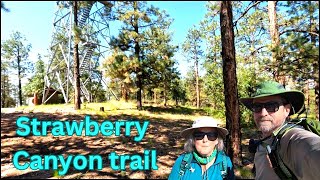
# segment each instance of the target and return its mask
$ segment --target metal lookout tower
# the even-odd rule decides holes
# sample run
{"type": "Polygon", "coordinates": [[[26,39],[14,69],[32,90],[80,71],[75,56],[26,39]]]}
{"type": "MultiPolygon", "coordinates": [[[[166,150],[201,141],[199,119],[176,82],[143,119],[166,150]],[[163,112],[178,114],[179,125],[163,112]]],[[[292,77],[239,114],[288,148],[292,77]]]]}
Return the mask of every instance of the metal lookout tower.
{"type": "Polygon", "coordinates": [[[54,18],[52,39],[50,47],[50,53],[49,62],[44,80],[44,87],[42,101],[43,104],[49,103],[51,98],[58,94],[62,94],[65,103],[70,103],[71,99],[74,99],[70,95],[74,90],[74,86],[75,82],[74,77],[74,70],[73,49],[75,41],[78,41],[79,53],[79,62],[80,82],[81,100],[87,99],[88,103],[92,101],[92,93],[96,88],[92,83],[93,80],[97,81],[95,85],[104,84],[110,97],[112,95],[117,99],[118,99],[111,89],[108,88],[107,83],[101,72],[98,69],[99,62],[104,59],[107,54],[110,50],[108,43],[110,41],[109,22],[107,14],[110,12],[113,5],[110,1],[86,1],[87,3],[78,9],[78,26],[81,31],[79,36],[80,38],[76,40],[74,36],[74,29],[73,25],[74,21],[73,17],[73,6],[57,2],[57,10],[54,18]]]}

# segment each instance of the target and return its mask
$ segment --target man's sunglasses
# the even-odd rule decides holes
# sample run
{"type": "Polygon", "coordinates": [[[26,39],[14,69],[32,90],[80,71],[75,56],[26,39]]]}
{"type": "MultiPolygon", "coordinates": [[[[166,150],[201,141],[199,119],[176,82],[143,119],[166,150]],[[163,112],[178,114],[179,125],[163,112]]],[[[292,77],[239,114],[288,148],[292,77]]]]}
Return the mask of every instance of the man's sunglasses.
{"type": "Polygon", "coordinates": [[[203,139],[206,134],[208,139],[208,140],[213,141],[215,141],[217,139],[218,135],[218,133],[216,132],[194,132],[194,133],[193,135],[196,140],[201,140],[203,139]]]}
{"type": "Polygon", "coordinates": [[[257,113],[261,112],[264,107],[267,111],[268,112],[277,112],[279,110],[279,106],[283,105],[286,103],[278,102],[269,102],[265,103],[254,103],[251,108],[253,112],[257,113]]]}

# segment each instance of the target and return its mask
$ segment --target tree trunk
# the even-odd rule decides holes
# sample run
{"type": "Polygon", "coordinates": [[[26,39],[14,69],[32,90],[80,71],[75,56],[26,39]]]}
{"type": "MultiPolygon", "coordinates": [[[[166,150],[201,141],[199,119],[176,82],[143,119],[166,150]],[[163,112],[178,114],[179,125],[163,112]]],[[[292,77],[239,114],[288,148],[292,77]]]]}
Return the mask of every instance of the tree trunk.
{"type": "Polygon", "coordinates": [[[22,104],[22,94],[21,79],[21,69],[20,65],[21,59],[19,52],[19,47],[18,49],[17,63],[18,65],[18,90],[19,98],[19,102],[18,106],[21,106],[22,104]]]}
{"type": "Polygon", "coordinates": [[[309,85],[309,80],[307,80],[305,84],[305,96],[307,103],[307,107],[310,107],[310,100],[309,85]]]}
{"type": "Polygon", "coordinates": [[[277,17],[276,8],[276,1],[268,1],[268,12],[270,27],[271,44],[272,52],[272,62],[274,66],[272,66],[272,67],[274,71],[273,73],[274,79],[285,86],[286,84],[285,76],[281,73],[279,68],[276,66],[280,64],[281,65],[282,58],[280,54],[279,55],[280,49],[279,51],[280,45],[280,37],[278,27],[277,17]]]}
{"type": "Polygon", "coordinates": [[[1,108],[4,108],[4,104],[6,96],[5,93],[4,88],[5,90],[5,85],[3,81],[2,82],[3,73],[1,76],[1,108]]]}
{"type": "MultiPolygon", "coordinates": [[[[74,41],[74,77],[75,85],[74,102],[74,108],[75,110],[79,110],[81,108],[80,93],[80,80],[79,67],[79,63],[78,46],[78,42],[74,41]]],[[[77,5],[77,1],[74,1],[74,26],[77,27],[78,25],[77,13],[78,11],[77,5]]],[[[74,38],[75,40],[75,37],[74,38]]]]}
{"type": "Polygon", "coordinates": [[[164,105],[166,108],[167,104],[167,89],[166,91],[167,87],[166,82],[164,85],[164,105]]]}
{"type": "Polygon", "coordinates": [[[200,106],[200,94],[199,85],[199,81],[198,66],[198,60],[196,56],[195,61],[195,68],[196,84],[196,94],[197,98],[196,96],[197,100],[196,105],[198,109],[200,106]]]}
{"type": "Polygon", "coordinates": [[[233,21],[231,1],[221,1],[220,20],[221,34],[222,48],[223,70],[224,94],[225,94],[226,120],[226,126],[230,133],[227,137],[226,145],[227,149],[227,153],[231,158],[233,163],[237,166],[241,166],[241,142],[239,110],[238,95],[237,87],[236,66],[235,54],[234,39],[233,21]]]}
{"type": "Polygon", "coordinates": [[[1,106],[2,108],[6,107],[5,103],[7,98],[7,95],[9,95],[9,93],[7,93],[7,88],[9,85],[8,80],[8,76],[5,70],[2,72],[1,73],[1,96],[2,94],[1,99],[1,106]]]}
{"type": "Polygon", "coordinates": [[[319,117],[319,82],[315,82],[315,105],[316,119],[319,120],[320,120],[319,117]]]}
{"type": "MultiPolygon", "coordinates": [[[[142,77],[142,69],[140,61],[140,46],[138,41],[136,39],[135,42],[135,56],[138,60],[139,64],[139,66],[136,71],[137,75],[137,85],[138,89],[137,94],[137,108],[138,110],[142,110],[142,77]]],[[[134,29],[137,34],[139,34],[138,17],[139,16],[135,16],[134,19],[134,29]]],[[[134,2],[134,11],[137,11],[137,3],[139,2],[134,2]]]]}
{"type": "Polygon", "coordinates": [[[125,99],[125,95],[124,84],[121,84],[121,88],[120,86],[121,90],[121,99],[124,100],[125,99]]]}
{"type": "Polygon", "coordinates": [[[33,104],[36,105],[38,105],[38,99],[37,92],[34,93],[34,99],[33,97],[34,101],[33,104]]]}
{"type": "Polygon", "coordinates": [[[157,104],[157,93],[155,89],[154,88],[153,94],[154,92],[154,103],[157,104]]]}
{"type": "MultiPolygon", "coordinates": [[[[92,94],[93,96],[92,91],[92,86],[90,86],[90,90],[88,96],[89,94],[89,98],[88,103],[92,102],[92,94]]],[[[90,75],[89,78],[89,84],[92,84],[92,80],[90,75]]],[[[91,61],[89,61],[89,66],[91,69],[91,61]]],[[[80,71],[80,70],[79,69],[79,71],[80,71]]]]}
{"type": "MultiPolygon", "coordinates": [[[[137,85],[138,89],[137,94],[137,108],[138,110],[142,110],[142,82],[140,72],[141,72],[140,68],[141,67],[137,68],[137,85]]],[[[140,45],[135,45],[139,47],[134,49],[140,49],[139,46],[140,45]]]]}
{"type": "Polygon", "coordinates": [[[126,88],[125,101],[126,102],[128,102],[129,98],[129,93],[126,88]]]}
{"type": "MultiPolygon", "coordinates": [[[[319,58],[315,58],[314,60],[313,67],[314,71],[313,73],[313,77],[315,85],[315,105],[316,119],[319,120],[320,120],[319,117],[319,65],[320,60],[319,58]]],[[[310,13],[310,32],[316,31],[316,19],[312,15],[314,11],[313,11],[311,12],[310,13]]],[[[316,41],[317,37],[317,36],[311,33],[310,33],[312,45],[313,43],[316,48],[317,39],[316,41]]],[[[308,1],[308,2],[311,7],[311,1],[308,1]]]]}

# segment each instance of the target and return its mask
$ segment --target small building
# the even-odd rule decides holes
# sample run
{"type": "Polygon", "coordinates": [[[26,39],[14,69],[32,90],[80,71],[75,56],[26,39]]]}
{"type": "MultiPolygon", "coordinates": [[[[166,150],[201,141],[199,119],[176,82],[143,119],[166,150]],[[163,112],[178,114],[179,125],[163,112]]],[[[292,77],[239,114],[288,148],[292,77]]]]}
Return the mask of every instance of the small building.
{"type": "MultiPolygon", "coordinates": [[[[48,99],[46,103],[45,101],[45,104],[54,104],[65,103],[64,98],[63,100],[62,92],[59,91],[50,87],[51,88],[46,88],[45,91],[47,95],[46,95],[45,99],[48,99]],[[49,98],[50,96],[50,100],[49,98]]],[[[41,95],[41,101],[39,102],[42,102],[42,97],[41,95]]]]}

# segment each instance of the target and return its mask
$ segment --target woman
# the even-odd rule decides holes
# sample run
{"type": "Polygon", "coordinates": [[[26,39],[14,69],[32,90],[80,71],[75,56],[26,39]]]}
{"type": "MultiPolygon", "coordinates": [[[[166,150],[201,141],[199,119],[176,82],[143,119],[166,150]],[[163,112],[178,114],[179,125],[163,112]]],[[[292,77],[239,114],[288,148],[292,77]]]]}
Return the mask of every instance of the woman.
{"type": "Polygon", "coordinates": [[[234,175],[233,168],[230,158],[224,153],[224,146],[223,139],[229,132],[224,128],[218,127],[216,120],[210,117],[202,117],[197,119],[193,122],[192,127],[186,129],[181,132],[181,136],[187,139],[184,149],[186,152],[178,157],[175,163],[169,176],[169,180],[188,179],[192,180],[201,179],[212,179],[216,180],[223,179],[235,179],[234,175]]]}

